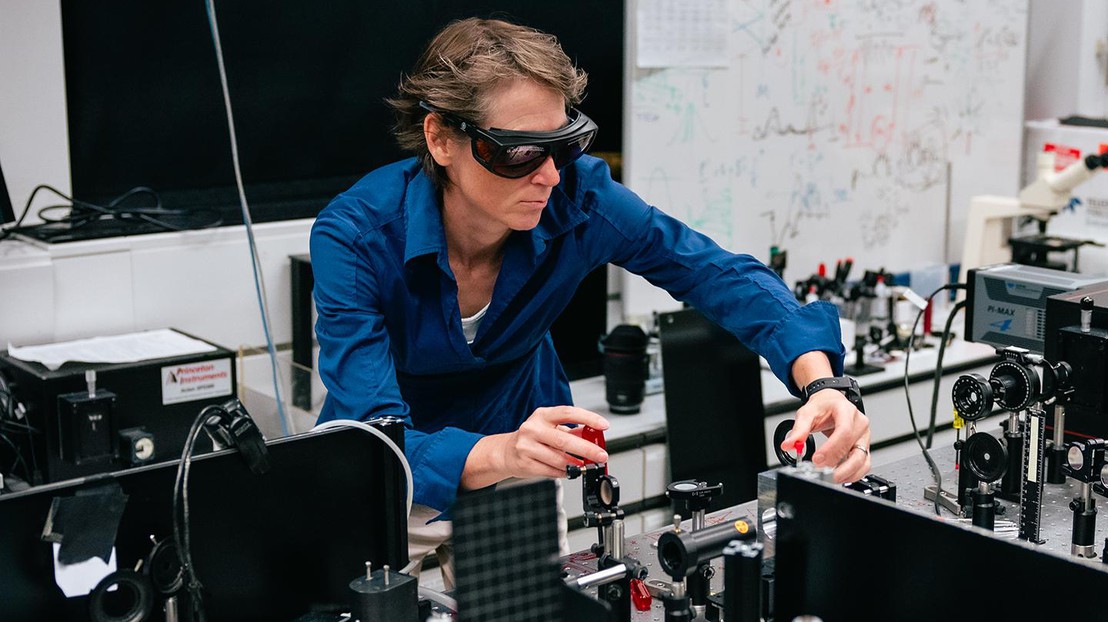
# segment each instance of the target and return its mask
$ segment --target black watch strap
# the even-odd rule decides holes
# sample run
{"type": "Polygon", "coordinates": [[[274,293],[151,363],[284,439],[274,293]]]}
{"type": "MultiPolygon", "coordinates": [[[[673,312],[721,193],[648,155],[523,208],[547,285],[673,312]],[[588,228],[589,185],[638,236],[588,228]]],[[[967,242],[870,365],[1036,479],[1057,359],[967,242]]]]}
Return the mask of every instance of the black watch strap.
{"type": "Polygon", "coordinates": [[[843,376],[839,377],[828,377],[815,380],[809,383],[804,389],[804,402],[806,403],[816,392],[827,389],[833,389],[838,390],[843,393],[852,404],[861,412],[865,412],[860,389],[855,379],[849,376],[843,376]]]}

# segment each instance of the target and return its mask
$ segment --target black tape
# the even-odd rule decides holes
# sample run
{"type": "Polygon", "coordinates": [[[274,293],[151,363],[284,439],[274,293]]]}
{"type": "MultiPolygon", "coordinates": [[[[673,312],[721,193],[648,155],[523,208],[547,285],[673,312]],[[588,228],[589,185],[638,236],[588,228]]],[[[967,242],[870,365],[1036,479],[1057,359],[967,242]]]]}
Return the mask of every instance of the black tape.
{"type": "Polygon", "coordinates": [[[59,543],[58,561],[63,564],[70,565],[98,557],[108,562],[128,497],[116,482],[110,483],[79,491],[71,497],[54,497],[42,534],[43,541],[59,543]]]}

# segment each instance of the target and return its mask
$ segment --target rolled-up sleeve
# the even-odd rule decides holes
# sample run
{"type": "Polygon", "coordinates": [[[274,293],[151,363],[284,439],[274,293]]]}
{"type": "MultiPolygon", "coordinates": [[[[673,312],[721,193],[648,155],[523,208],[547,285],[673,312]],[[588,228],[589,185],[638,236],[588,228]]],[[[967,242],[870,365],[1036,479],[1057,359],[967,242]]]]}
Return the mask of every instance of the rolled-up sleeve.
{"type": "Polygon", "coordinates": [[[408,405],[401,396],[384,317],[377,303],[379,289],[360,234],[355,225],[336,210],[321,214],[312,229],[310,245],[315,284],[314,295],[318,314],[316,333],[320,348],[318,370],[329,395],[318,421],[345,419],[367,420],[383,416],[399,416],[406,424],[405,453],[412,469],[414,482],[413,501],[443,511],[452,506],[456,497],[463,470],[470,451],[481,435],[450,427],[429,434],[413,429],[408,405]]]}

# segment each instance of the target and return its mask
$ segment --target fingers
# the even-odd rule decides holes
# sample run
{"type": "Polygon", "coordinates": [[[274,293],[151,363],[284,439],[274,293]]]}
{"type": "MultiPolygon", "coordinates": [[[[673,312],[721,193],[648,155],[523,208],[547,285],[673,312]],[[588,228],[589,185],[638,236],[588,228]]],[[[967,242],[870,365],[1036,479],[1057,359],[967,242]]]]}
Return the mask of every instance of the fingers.
{"type": "Polygon", "coordinates": [[[796,451],[795,445],[797,441],[806,442],[808,436],[810,435],[812,426],[812,416],[803,416],[810,413],[805,412],[806,406],[800,409],[792,429],[785,437],[781,445],[781,449],[787,453],[792,453],[796,451]]]}
{"type": "Polygon", "coordinates": [[[566,472],[564,464],[561,468],[555,467],[538,460],[528,459],[524,467],[524,472],[519,475],[528,476],[537,476],[558,479],[566,477],[566,472]]]}
{"type": "Polygon", "coordinates": [[[537,408],[529,420],[538,418],[554,426],[569,424],[585,425],[601,431],[608,429],[609,423],[606,419],[597,413],[576,407],[568,406],[537,408]]]}
{"type": "Polygon", "coordinates": [[[851,448],[846,458],[835,470],[833,475],[835,483],[845,483],[857,481],[869,473],[871,466],[871,457],[868,451],[870,444],[870,435],[868,431],[851,448]],[[864,452],[860,447],[868,449],[864,452]]]}
{"type": "MultiPolygon", "coordinates": [[[[564,423],[575,423],[601,429],[607,429],[609,422],[597,414],[583,409],[572,407],[539,408],[521,427],[521,433],[525,430],[528,437],[542,444],[564,453],[582,457],[597,463],[605,463],[609,459],[607,452],[595,444],[582,438],[580,429],[574,430],[567,429],[564,423]]],[[[563,464],[582,464],[577,459],[563,464]]]]}
{"type": "Polygon", "coordinates": [[[864,445],[868,450],[869,426],[869,419],[847,402],[849,409],[837,409],[834,416],[835,424],[823,446],[818,449],[813,457],[813,462],[820,467],[834,467],[848,459],[856,444],[860,444],[860,439],[866,438],[864,445]]]}
{"type": "Polygon", "coordinates": [[[544,444],[566,454],[572,454],[599,463],[606,463],[609,457],[606,451],[595,444],[569,432],[564,432],[554,428],[541,431],[538,440],[544,444]]]}
{"type": "Polygon", "coordinates": [[[818,448],[812,459],[815,465],[821,467],[836,467],[848,458],[848,454],[863,435],[868,435],[869,421],[841,392],[827,390],[816,393],[797,413],[797,424],[790,436],[794,436],[798,430],[807,426],[810,430],[823,431],[828,434],[827,441],[818,448]]]}
{"type": "Polygon", "coordinates": [[[538,408],[519,429],[517,450],[520,455],[533,459],[548,466],[559,468],[564,473],[565,465],[572,464],[579,466],[583,464],[578,456],[597,463],[606,463],[609,457],[606,451],[595,444],[581,438],[581,428],[571,429],[564,424],[588,425],[600,429],[607,429],[608,423],[604,418],[592,412],[579,408],[567,407],[538,408]]]}
{"type": "Polygon", "coordinates": [[[867,473],[871,464],[868,454],[854,447],[860,445],[868,450],[870,441],[869,420],[864,414],[858,411],[842,393],[828,390],[816,393],[797,413],[796,423],[782,444],[782,450],[791,451],[795,442],[804,439],[813,431],[822,431],[828,436],[827,441],[820,446],[811,459],[817,467],[835,467],[834,480],[841,482],[858,480],[867,473]]]}
{"type": "Polygon", "coordinates": [[[540,447],[532,449],[526,457],[532,474],[558,478],[563,478],[567,477],[566,466],[571,464],[577,466],[583,465],[583,461],[548,447],[540,447]]]}

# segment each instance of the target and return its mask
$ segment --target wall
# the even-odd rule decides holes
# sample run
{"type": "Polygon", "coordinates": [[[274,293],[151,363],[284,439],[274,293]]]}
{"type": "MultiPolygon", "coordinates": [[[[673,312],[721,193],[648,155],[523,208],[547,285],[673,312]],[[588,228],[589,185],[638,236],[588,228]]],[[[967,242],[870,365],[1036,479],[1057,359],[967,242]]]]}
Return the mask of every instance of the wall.
{"type": "Polygon", "coordinates": [[[1108,83],[1104,78],[1104,68],[1095,61],[1097,40],[1105,41],[1108,36],[1108,4],[1100,0],[1060,3],[1053,0],[1032,0],[1030,4],[1025,118],[1032,120],[1079,114],[1090,116],[1108,116],[1108,83]]]}
{"type": "MultiPolygon", "coordinates": [[[[232,349],[265,344],[246,236],[241,226],[208,230],[140,236],[55,245],[47,249],[20,243],[0,242],[0,311],[0,346],[32,344],[165,327],[177,328],[232,349]]],[[[289,254],[307,254],[310,219],[255,225],[274,341],[281,343],[291,340],[291,323],[289,254]]]]}
{"type": "Polygon", "coordinates": [[[50,184],[64,192],[69,192],[68,142],[59,3],[36,0],[4,0],[0,5],[0,161],[16,213],[20,214],[33,187],[41,183],[50,184]]]}

